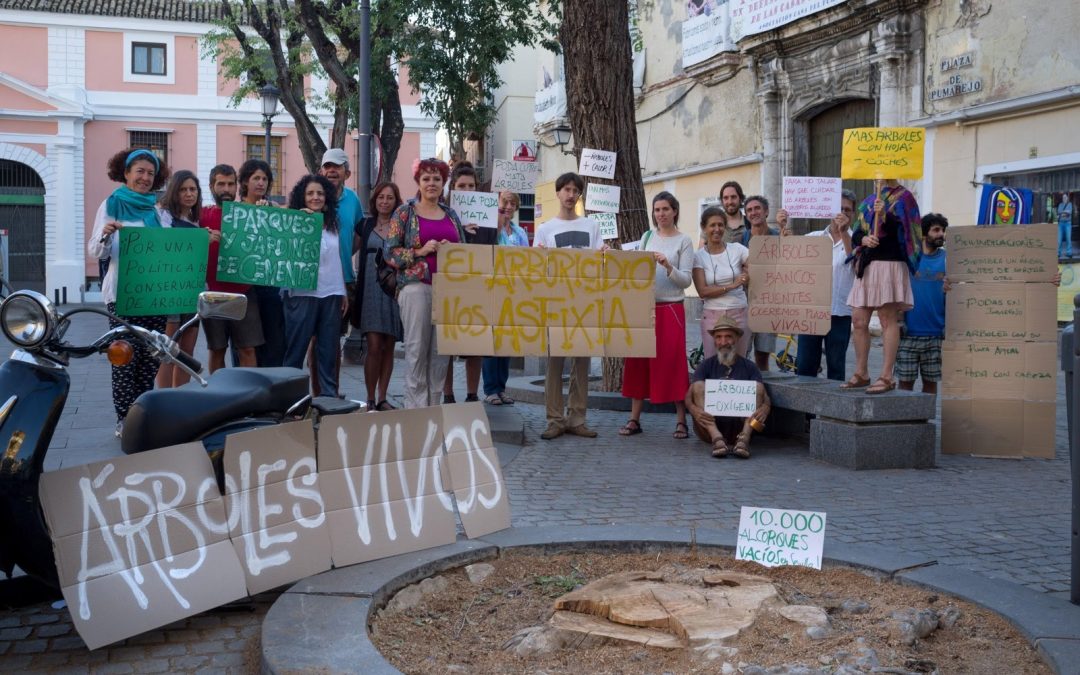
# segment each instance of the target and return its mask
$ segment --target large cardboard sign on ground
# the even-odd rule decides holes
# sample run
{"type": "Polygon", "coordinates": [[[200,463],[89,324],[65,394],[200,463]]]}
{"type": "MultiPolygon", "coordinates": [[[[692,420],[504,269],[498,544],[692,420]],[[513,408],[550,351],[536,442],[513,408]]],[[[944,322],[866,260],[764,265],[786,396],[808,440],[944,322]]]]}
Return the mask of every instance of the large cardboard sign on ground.
{"type": "Polygon", "coordinates": [[[1050,282],[1056,271],[1056,231],[1052,225],[984,227],[950,227],[947,233],[947,274],[953,286],[946,297],[946,339],[943,345],[942,385],[942,453],[1014,457],[1054,457],[1057,359],[1057,335],[1055,319],[1056,288],[1050,282]]]}
{"type": "Polygon", "coordinates": [[[205,230],[197,228],[164,228],[130,227],[120,229],[116,313],[121,316],[138,316],[195,313],[198,294],[205,289],[209,236],[205,230]]]}
{"type": "Polygon", "coordinates": [[[297,289],[313,290],[317,287],[322,229],[322,214],[267,206],[257,206],[236,202],[224,202],[223,209],[217,280],[222,281],[297,289]]]}
{"type": "Polygon", "coordinates": [[[467,536],[475,537],[510,526],[506,488],[482,403],[370,414],[323,417],[316,451],[316,432],[309,420],[274,426],[229,436],[224,453],[224,498],[202,443],[193,443],[42,474],[40,494],[56,557],[59,578],[77,630],[91,650],[251,594],[284,585],[330,568],[454,542],[458,513],[467,536]]]}
{"type": "Polygon", "coordinates": [[[866,127],[845,129],[843,133],[841,177],[845,179],[917,179],[922,177],[926,129],[914,127],[866,127]]]}
{"type": "Polygon", "coordinates": [[[826,335],[831,326],[832,262],[831,241],[826,237],[792,236],[755,236],[750,241],[748,302],[749,306],[749,328],[754,332],[826,335]]]}
{"type": "Polygon", "coordinates": [[[653,283],[656,265],[651,253],[644,252],[561,249],[454,244],[439,248],[438,272],[433,279],[433,321],[437,326],[438,351],[442,354],[483,355],[654,356],[655,348],[653,283]]]}

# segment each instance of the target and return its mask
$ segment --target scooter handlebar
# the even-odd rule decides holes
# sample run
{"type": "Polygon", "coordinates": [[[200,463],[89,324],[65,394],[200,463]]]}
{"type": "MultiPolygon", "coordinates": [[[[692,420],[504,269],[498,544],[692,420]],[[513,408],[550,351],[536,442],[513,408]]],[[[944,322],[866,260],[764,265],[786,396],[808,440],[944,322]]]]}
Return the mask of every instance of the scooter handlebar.
{"type": "Polygon", "coordinates": [[[202,372],[202,366],[201,362],[189,354],[181,350],[178,350],[174,357],[178,363],[197,374],[202,372]]]}

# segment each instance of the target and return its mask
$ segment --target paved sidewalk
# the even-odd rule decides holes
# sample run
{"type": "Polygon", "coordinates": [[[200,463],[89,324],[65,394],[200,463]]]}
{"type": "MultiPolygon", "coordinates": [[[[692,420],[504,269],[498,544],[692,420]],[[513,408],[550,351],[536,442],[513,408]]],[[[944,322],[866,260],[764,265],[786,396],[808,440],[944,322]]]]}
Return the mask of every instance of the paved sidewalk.
{"type": "MultiPolygon", "coordinates": [[[[644,414],[644,434],[626,438],[617,435],[626,413],[589,412],[589,423],[601,433],[595,441],[566,436],[551,442],[539,440],[545,417],[540,406],[514,405],[526,422],[526,445],[505,468],[515,525],[634,524],[689,526],[734,531],[742,504],[817,510],[827,512],[826,555],[830,541],[874,544],[936,557],[938,562],[1017,582],[1035,590],[1063,595],[1068,592],[1070,483],[1065,423],[1063,376],[1059,377],[1058,444],[1055,460],[996,460],[942,455],[936,469],[855,472],[810,460],[802,439],[757,439],[752,460],[712,459],[697,440],[672,440],[673,415],[644,414]]],[[[90,653],[72,630],[66,613],[42,604],[15,611],[0,611],[0,670],[74,672],[254,672],[258,668],[257,637],[262,615],[276,594],[260,595],[252,607],[216,610],[90,653]]],[[[72,390],[47,461],[48,469],[74,465],[120,454],[114,435],[107,361],[100,356],[72,362],[72,390]]],[[[105,319],[83,314],[68,333],[71,341],[90,340],[105,330],[105,319]]],[[[346,364],[343,369],[343,392],[363,400],[362,368],[346,364]]],[[[391,385],[391,402],[401,402],[401,362],[391,385]]],[[[464,399],[464,368],[456,370],[458,400],[464,399]]],[[[11,348],[0,339],[0,353],[6,358],[11,348]]],[[[202,337],[196,354],[206,359],[202,337]]]]}

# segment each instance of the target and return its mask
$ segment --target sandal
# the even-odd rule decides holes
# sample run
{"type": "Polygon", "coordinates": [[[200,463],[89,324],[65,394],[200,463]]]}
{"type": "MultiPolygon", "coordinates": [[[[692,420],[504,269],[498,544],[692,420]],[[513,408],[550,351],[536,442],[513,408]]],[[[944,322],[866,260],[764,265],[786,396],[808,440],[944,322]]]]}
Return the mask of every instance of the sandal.
{"type": "Polygon", "coordinates": [[[512,405],[515,403],[514,399],[506,395],[505,392],[499,392],[497,395],[501,401],[505,405],[512,405]]]}
{"type": "Polygon", "coordinates": [[[378,403],[375,408],[378,411],[387,411],[396,410],[397,408],[389,403],[386,399],[384,399],[378,403]]]}
{"type": "Polygon", "coordinates": [[[456,404],[455,394],[444,394],[442,402],[444,404],[456,404]]]}
{"type": "Polygon", "coordinates": [[[896,388],[896,384],[894,380],[881,376],[866,390],[866,394],[872,395],[886,393],[896,388]]]}
{"type": "Polygon", "coordinates": [[[684,439],[688,438],[688,427],[686,423],[682,422],[678,422],[676,425],[675,430],[673,434],[673,439],[684,439]]]}
{"type": "Polygon", "coordinates": [[[366,410],[369,412],[373,412],[377,410],[376,402],[373,399],[366,402],[366,410]]]}
{"type": "Polygon", "coordinates": [[[749,445],[749,441],[744,435],[740,434],[737,438],[733,451],[733,453],[737,458],[744,459],[750,459],[749,445]]]}
{"type": "Polygon", "coordinates": [[[715,458],[723,458],[730,452],[723,437],[718,437],[711,442],[713,447],[711,455],[715,458]]]}
{"type": "Polygon", "coordinates": [[[498,394],[493,394],[488,396],[484,400],[486,404],[498,406],[504,405],[501,399],[498,394]]]}
{"type": "Polygon", "coordinates": [[[871,382],[868,377],[863,377],[853,374],[851,378],[839,386],[842,389],[852,389],[861,388],[869,386],[871,382]]]}
{"type": "Polygon", "coordinates": [[[635,419],[631,419],[619,430],[619,434],[623,436],[630,436],[643,433],[643,430],[638,420],[635,419]]]}

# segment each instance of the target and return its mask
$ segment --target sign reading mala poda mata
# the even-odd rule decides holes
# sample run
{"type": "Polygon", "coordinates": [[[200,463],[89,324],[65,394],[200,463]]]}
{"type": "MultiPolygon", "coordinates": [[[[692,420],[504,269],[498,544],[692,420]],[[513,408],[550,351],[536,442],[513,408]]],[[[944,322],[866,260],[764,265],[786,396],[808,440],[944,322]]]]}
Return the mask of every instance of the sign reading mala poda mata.
{"type": "Polygon", "coordinates": [[[917,179],[922,177],[926,129],[905,127],[886,128],[882,127],[847,128],[843,131],[841,177],[847,179],[917,179]]]}
{"type": "Polygon", "coordinates": [[[784,565],[796,565],[821,569],[826,518],[826,513],[742,506],[736,546],[736,559],[753,561],[768,567],[784,565]]]}
{"type": "Polygon", "coordinates": [[[224,202],[217,276],[219,281],[309,290],[317,288],[323,218],[321,213],[310,214],[303,211],[265,206],[256,206],[238,202],[224,202]]]}
{"type": "Polygon", "coordinates": [[[1057,334],[1055,319],[1056,290],[1051,282],[1056,270],[1056,226],[1045,225],[949,228],[947,235],[947,274],[953,286],[946,296],[946,338],[943,346],[942,385],[942,453],[1012,457],[1054,457],[1056,420],[1057,334]]]}
{"type": "Polygon", "coordinates": [[[748,261],[751,279],[748,287],[749,325],[752,332],[826,335],[831,327],[832,267],[831,241],[826,237],[792,236],[754,236],[750,241],[748,261]]]}
{"type": "Polygon", "coordinates": [[[366,415],[353,414],[324,419],[317,433],[309,419],[228,436],[223,459],[225,494],[221,492],[210,460],[201,442],[175,446],[42,474],[39,491],[55,554],[59,581],[76,629],[91,650],[255,593],[354,562],[420,550],[456,540],[457,514],[468,538],[510,527],[507,493],[483,404],[477,403],[366,415]]]}
{"type": "Polygon", "coordinates": [[[119,251],[116,314],[120,316],[138,316],[195,313],[198,294],[205,289],[209,238],[205,230],[197,228],[128,227],[119,230],[119,251]]]}

